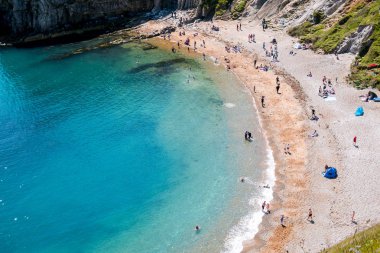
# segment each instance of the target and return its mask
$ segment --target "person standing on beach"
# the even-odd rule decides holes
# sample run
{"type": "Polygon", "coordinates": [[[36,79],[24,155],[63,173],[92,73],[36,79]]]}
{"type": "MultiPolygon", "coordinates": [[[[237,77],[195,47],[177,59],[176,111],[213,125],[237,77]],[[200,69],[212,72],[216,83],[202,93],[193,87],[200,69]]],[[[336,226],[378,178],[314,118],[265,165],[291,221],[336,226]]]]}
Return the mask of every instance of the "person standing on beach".
{"type": "Polygon", "coordinates": [[[357,144],[357,137],[355,136],[354,135],[353,142],[354,147],[358,147],[357,144]]]}
{"type": "Polygon", "coordinates": [[[262,108],[265,108],[265,96],[262,96],[261,100],[262,108]]]}
{"type": "Polygon", "coordinates": [[[280,83],[277,83],[276,88],[276,89],[277,94],[281,94],[279,92],[280,87],[280,83]]]}
{"type": "Polygon", "coordinates": [[[281,215],[280,222],[282,227],[285,227],[284,222],[285,216],[283,215],[281,215]]]}
{"type": "Polygon", "coordinates": [[[203,55],[203,60],[206,61],[206,56],[204,52],[203,55]]]}
{"type": "Polygon", "coordinates": [[[242,31],[241,24],[240,22],[239,27],[241,32],[242,31]]]}
{"type": "Polygon", "coordinates": [[[237,31],[239,31],[239,25],[238,23],[236,29],[237,27],[237,31]]]}
{"type": "Polygon", "coordinates": [[[352,223],[356,223],[355,218],[355,211],[353,211],[351,219],[352,223]]]}
{"type": "Polygon", "coordinates": [[[263,213],[266,206],[266,201],[264,201],[261,207],[262,207],[262,208],[263,213]]]}
{"type": "Polygon", "coordinates": [[[309,208],[309,211],[307,220],[311,222],[313,221],[313,214],[311,208],[309,208]]]}
{"type": "Polygon", "coordinates": [[[256,69],[257,62],[256,58],[254,61],[254,66],[256,69]]]}

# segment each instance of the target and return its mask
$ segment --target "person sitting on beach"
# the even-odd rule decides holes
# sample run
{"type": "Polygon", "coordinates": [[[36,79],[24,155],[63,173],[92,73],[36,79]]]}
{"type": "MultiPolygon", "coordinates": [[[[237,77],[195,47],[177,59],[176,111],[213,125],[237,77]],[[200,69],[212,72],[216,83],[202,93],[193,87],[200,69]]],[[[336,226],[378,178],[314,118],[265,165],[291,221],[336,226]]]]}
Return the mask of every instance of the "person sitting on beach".
{"type": "Polygon", "coordinates": [[[329,167],[326,163],[325,168],[325,174],[329,168],[329,167]]]}
{"type": "Polygon", "coordinates": [[[286,154],[290,154],[288,155],[292,154],[290,152],[290,145],[288,144],[286,144],[284,148],[284,153],[286,154]]]}
{"type": "Polygon", "coordinates": [[[315,131],[311,134],[309,134],[309,137],[318,137],[318,133],[317,130],[313,130],[315,131]]]}
{"type": "Polygon", "coordinates": [[[315,109],[311,109],[312,113],[312,117],[311,115],[310,120],[317,120],[320,119],[316,116],[315,112],[315,109]]]}
{"type": "Polygon", "coordinates": [[[312,77],[312,73],[310,71],[308,75],[306,76],[311,77],[312,77]]]}
{"type": "Polygon", "coordinates": [[[185,45],[190,46],[190,40],[191,39],[187,38],[184,43],[185,45]]]}

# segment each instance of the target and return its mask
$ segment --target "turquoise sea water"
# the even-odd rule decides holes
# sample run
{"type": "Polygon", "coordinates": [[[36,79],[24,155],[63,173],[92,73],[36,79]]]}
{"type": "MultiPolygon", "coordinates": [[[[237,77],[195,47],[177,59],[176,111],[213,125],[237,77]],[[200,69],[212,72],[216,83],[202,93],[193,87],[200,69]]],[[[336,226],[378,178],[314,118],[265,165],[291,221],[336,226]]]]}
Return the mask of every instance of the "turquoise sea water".
{"type": "Polygon", "coordinates": [[[249,96],[230,74],[216,67],[201,64],[198,60],[156,49],[148,50],[143,45],[129,44],[74,55],[69,53],[85,43],[31,49],[1,49],[0,55],[0,252],[217,252],[228,249],[226,239],[241,218],[253,209],[248,200],[260,195],[255,184],[240,184],[238,178],[246,175],[253,181],[264,178],[261,163],[266,153],[260,149],[261,135],[257,133],[255,143],[249,144],[243,141],[244,130],[259,130],[258,122],[253,115],[249,96]],[[193,227],[198,224],[203,228],[199,234],[195,233],[193,227]]]}

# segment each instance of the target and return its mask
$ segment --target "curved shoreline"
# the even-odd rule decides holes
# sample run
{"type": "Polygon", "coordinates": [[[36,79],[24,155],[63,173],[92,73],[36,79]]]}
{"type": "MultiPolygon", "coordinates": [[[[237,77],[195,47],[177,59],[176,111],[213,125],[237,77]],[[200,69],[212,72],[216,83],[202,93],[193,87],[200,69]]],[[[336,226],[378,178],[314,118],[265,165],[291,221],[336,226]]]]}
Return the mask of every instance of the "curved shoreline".
{"type": "MultiPolygon", "coordinates": [[[[279,252],[287,250],[291,252],[319,251],[332,245],[353,234],[357,230],[362,230],[379,221],[380,199],[376,198],[380,193],[376,179],[378,177],[376,160],[380,160],[380,147],[372,144],[374,140],[380,140],[377,129],[380,122],[379,103],[363,103],[357,98],[370,90],[358,91],[345,82],[353,56],[341,55],[339,61],[332,55],[320,55],[308,50],[298,50],[295,54],[289,54],[296,39],[289,37],[284,30],[273,30],[261,31],[257,23],[242,19],[243,30],[236,31],[236,23],[229,21],[220,21],[196,23],[185,26],[181,31],[186,30],[186,36],[178,36],[179,30],[172,34],[172,43],[180,42],[182,50],[184,41],[188,36],[191,41],[190,53],[193,54],[193,41],[206,41],[207,47],[198,47],[197,52],[212,56],[225,66],[229,65],[230,69],[250,91],[259,112],[258,114],[273,152],[276,163],[276,184],[274,190],[274,199],[271,204],[272,214],[265,216],[255,237],[245,242],[243,252],[279,252]],[[318,96],[318,88],[324,75],[333,80],[337,100],[327,101],[318,96]],[[267,48],[274,37],[279,42],[280,62],[274,64],[268,62],[261,45],[265,41],[267,48]],[[321,174],[325,163],[337,167],[339,176],[337,180],[326,180],[321,174]],[[363,106],[367,117],[357,118],[352,114],[359,105],[363,106]],[[257,65],[264,64],[270,66],[270,71],[265,72],[253,68],[254,58],[258,61],[257,65]],[[243,53],[226,53],[225,46],[239,45],[243,53]],[[357,135],[362,139],[360,149],[352,147],[352,138],[357,135]],[[308,120],[312,108],[316,109],[319,119],[316,123],[308,120]],[[309,208],[313,210],[315,223],[310,223],[306,219],[309,208]],[[258,43],[248,43],[247,34],[254,32],[258,43]],[[276,77],[280,77],[281,89],[280,94],[276,94],[276,77]],[[308,138],[308,134],[317,129],[319,138],[308,138]],[[283,150],[286,144],[290,144],[291,155],[284,154],[283,150]],[[280,225],[280,215],[286,215],[285,228],[280,225]],[[220,32],[212,32],[211,25],[219,26],[220,32]],[[266,108],[261,107],[261,96],[265,96],[266,108]],[[353,211],[357,212],[355,217],[356,223],[352,223],[351,216],[353,211]],[[223,62],[223,56],[229,57],[230,63],[223,62]],[[312,78],[306,75],[312,70],[312,78]],[[362,173],[362,167],[366,167],[366,173],[362,173]],[[361,208],[370,204],[370,208],[361,208]]],[[[172,24],[169,20],[151,22],[141,26],[139,31],[150,33],[172,24]]]]}
{"type": "MultiPolygon", "coordinates": [[[[297,124],[298,121],[303,122],[306,118],[303,107],[295,97],[302,97],[302,94],[298,94],[301,90],[287,77],[281,80],[283,94],[282,98],[286,97],[288,106],[298,111],[300,115],[296,114],[289,117],[286,115],[287,109],[282,107],[283,113],[277,106],[280,101],[278,95],[266,92],[271,85],[274,90],[277,70],[273,71],[263,72],[254,68],[253,63],[252,54],[246,51],[239,54],[228,54],[224,52],[225,45],[230,43],[206,33],[199,29],[186,29],[187,37],[193,39],[192,34],[197,33],[197,41],[207,40],[206,48],[198,48],[195,54],[205,53],[208,56],[213,56],[218,59],[218,63],[222,63],[225,67],[227,65],[221,58],[220,54],[227,55],[230,60],[231,70],[240,81],[250,92],[256,108],[258,117],[268,146],[273,152],[275,164],[275,185],[271,187],[273,192],[271,195],[274,197],[271,203],[272,215],[263,215],[257,232],[252,239],[243,242],[241,249],[245,252],[255,249],[258,250],[264,246],[263,241],[269,239],[270,243],[266,244],[267,248],[278,249],[280,245],[285,245],[290,238],[292,227],[290,226],[282,231],[276,231],[279,225],[275,223],[274,217],[279,218],[283,211],[282,208],[286,203],[292,204],[296,199],[288,197],[286,198],[280,195],[284,194],[283,185],[294,183],[298,185],[294,188],[289,188],[286,194],[289,195],[294,192],[294,197],[300,196],[296,192],[304,189],[307,185],[300,183],[298,177],[286,179],[279,167],[289,166],[293,167],[293,172],[298,174],[303,172],[306,149],[302,147],[297,149],[301,150],[302,155],[298,159],[294,159],[287,164],[287,159],[280,156],[282,147],[287,142],[295,147],[299,137],[303,139],[305,135],[299,135],[299,132],[305,132],[304,124],[297,124]],[[259,94],[265,95],[267,99],[272,104],[267,108],[261,108],[259,94]],[[291,134],[286,137],[286,132],[287,126],[281,123],[285,121],[289,125],[293,126],[293,130],[291,134]],[[299,92],[293,92],[295,88],[299,92]],[[292,182],[293,179],[298,182],[292,182]],[[276,117],[272,116],[276,113],[276,117]]],[[[136,30],[142,34],[149,34],[155,30],[159,30],[169,24],[164,21],[154,21],[146,24],[136,30]]],[[[172,34],[170,42],[175,47],[179,40],[181,45],[181,50],[186,49],[183,44],[184,37],[178,37],[177,32],[172,34]]],[[[254,55],[261,63],[267,64],[266,59],[260,59],[254,55]]],[[[284,213],[288,216],[294,215],[298,211],[293,211],[290,213],[284,213]]],[[[189,50],[189,54],[194,54],[193,50],[189,50]]]]}

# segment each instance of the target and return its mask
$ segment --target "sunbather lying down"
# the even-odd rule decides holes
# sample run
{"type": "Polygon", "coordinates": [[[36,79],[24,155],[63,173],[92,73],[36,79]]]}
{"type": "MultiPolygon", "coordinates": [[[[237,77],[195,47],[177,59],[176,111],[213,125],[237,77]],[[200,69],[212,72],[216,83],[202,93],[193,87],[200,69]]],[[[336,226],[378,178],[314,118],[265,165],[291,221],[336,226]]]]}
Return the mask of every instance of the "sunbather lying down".
{"type": "Polygon", "coordinates": [[[309,133],[308,137],[318,137],[319,134],[318,134],[317,130],[315,130],[310,134],[309,133]]]}

